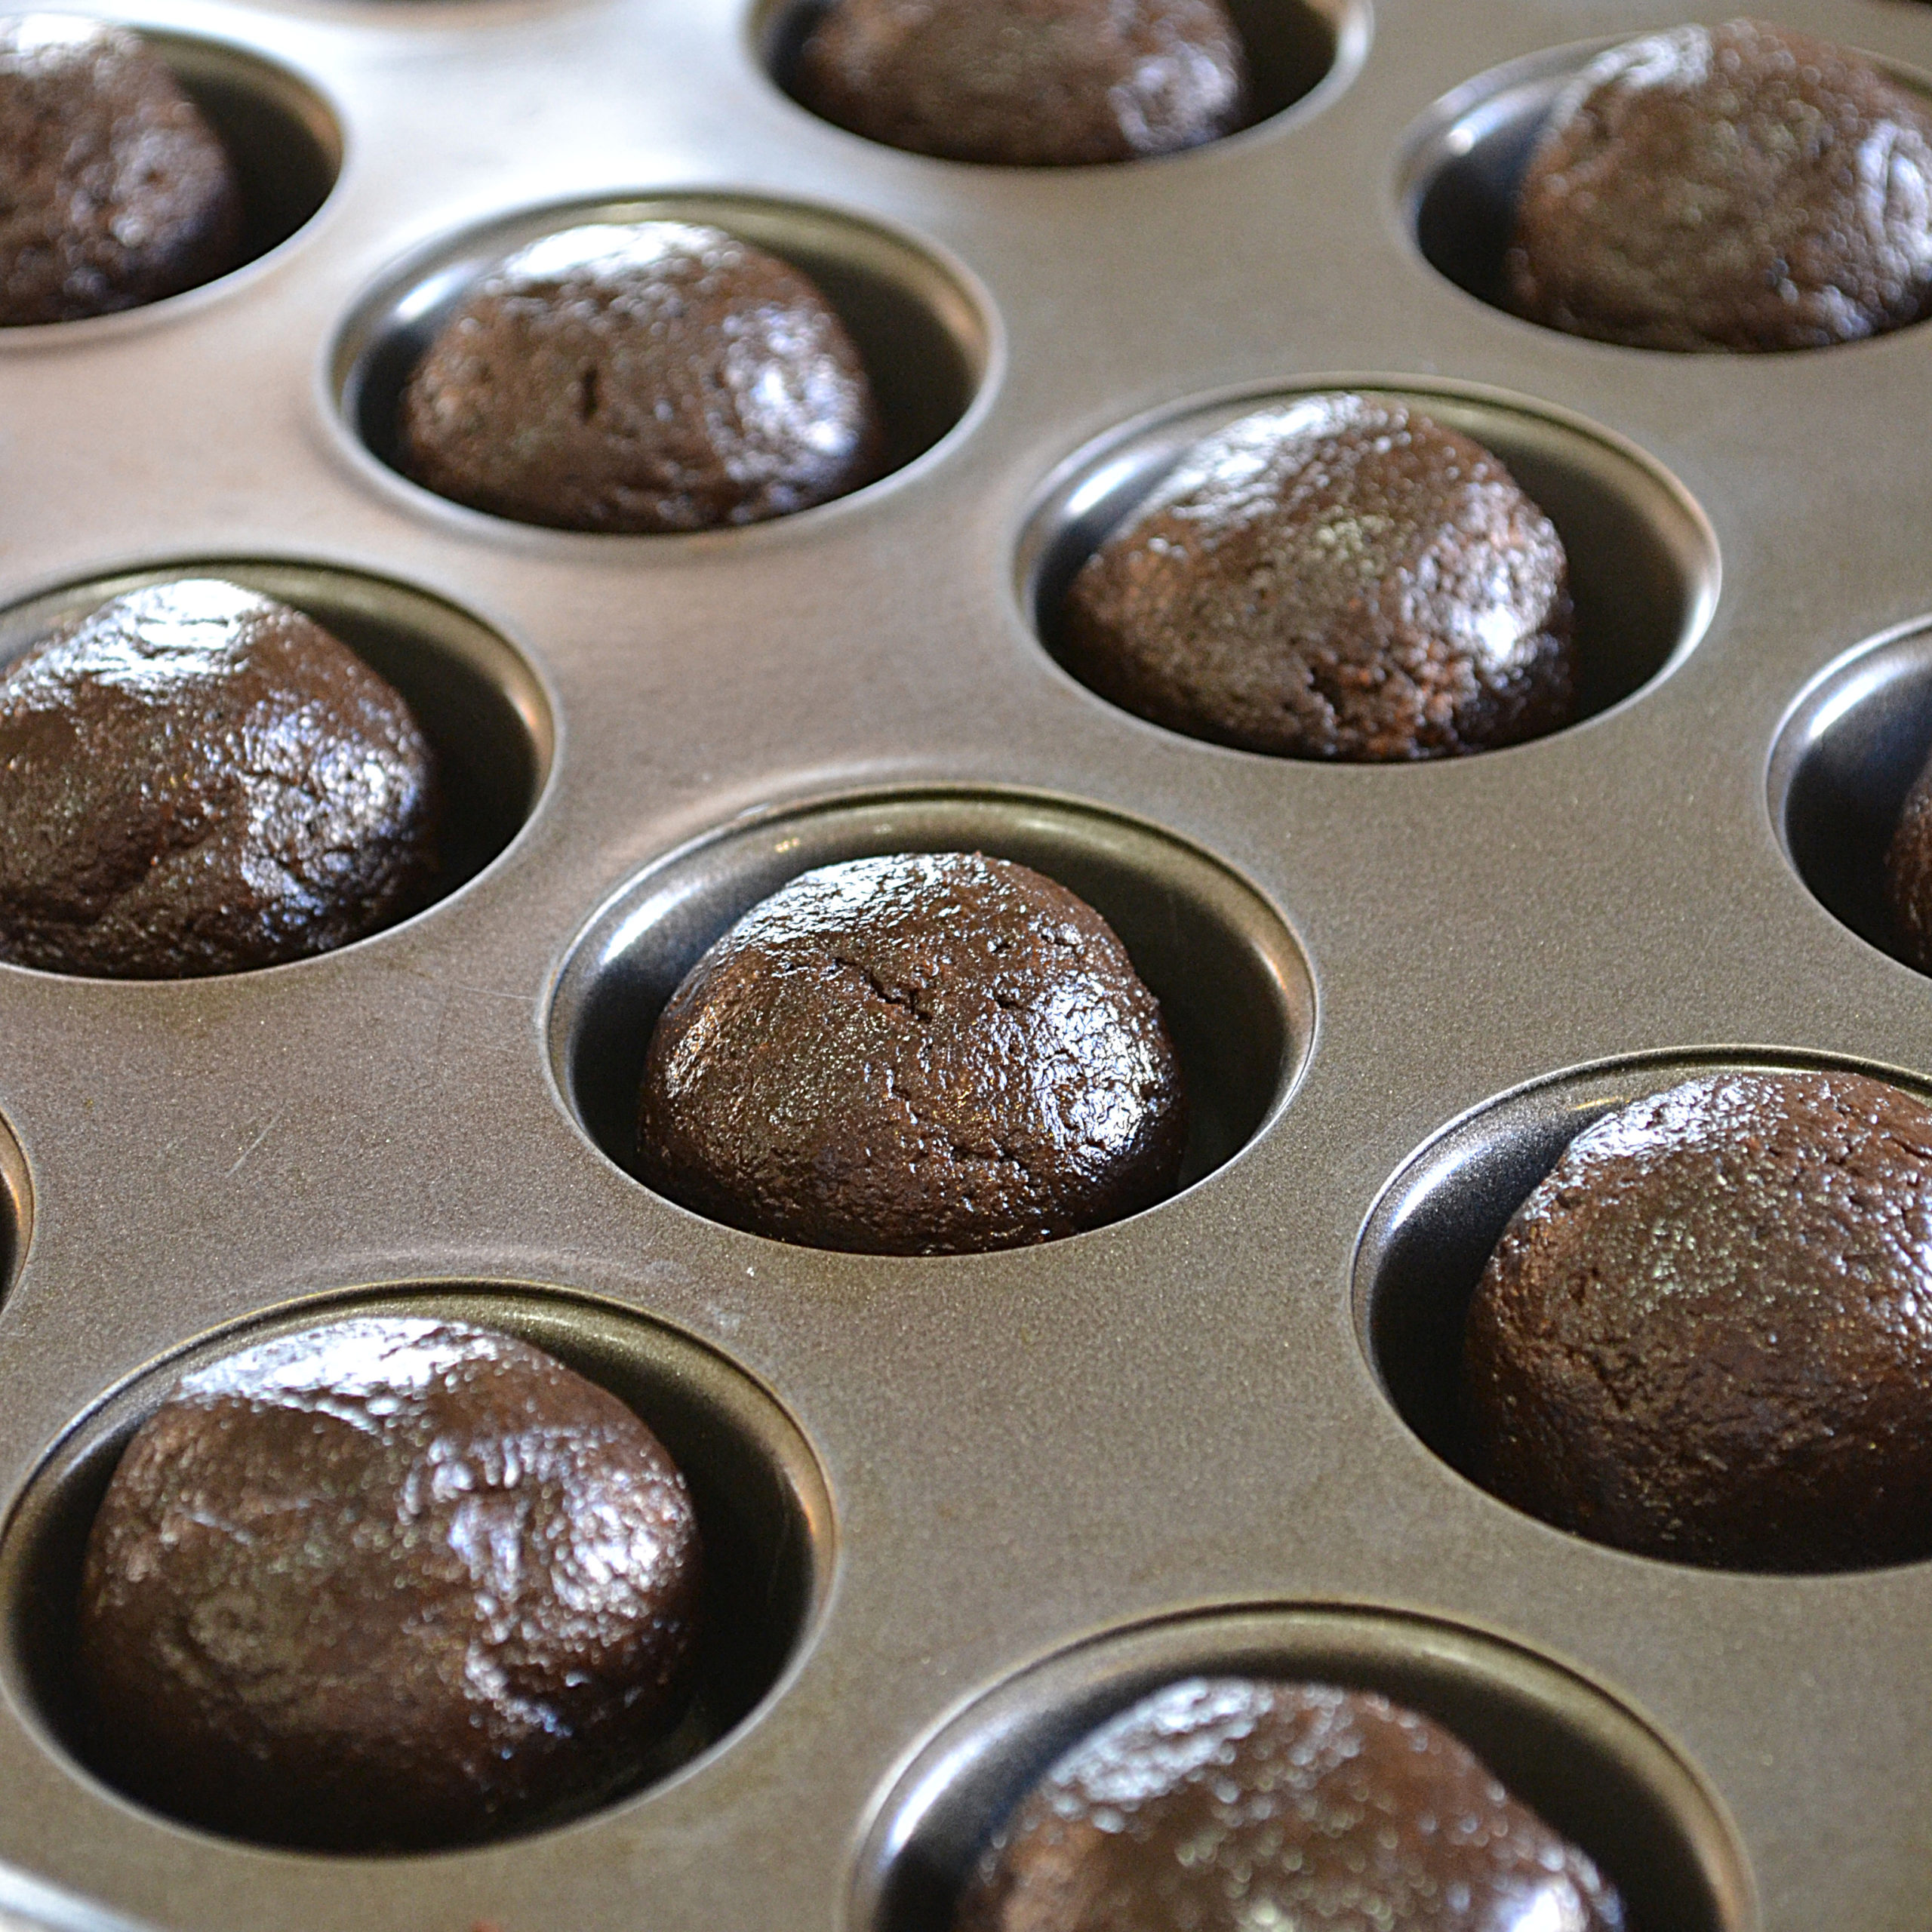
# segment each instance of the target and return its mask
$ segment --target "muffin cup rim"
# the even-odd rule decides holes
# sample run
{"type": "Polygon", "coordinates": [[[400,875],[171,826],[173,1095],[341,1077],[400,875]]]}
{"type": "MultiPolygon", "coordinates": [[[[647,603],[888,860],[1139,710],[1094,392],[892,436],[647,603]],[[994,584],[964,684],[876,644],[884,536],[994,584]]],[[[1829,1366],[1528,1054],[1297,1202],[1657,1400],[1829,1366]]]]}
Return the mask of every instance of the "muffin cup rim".
{"type": "MultiPolygon", "coordinates": [[[[1675,472],[1631,438],[1569,407],[1492,383],[1442,374],[1425,377],[1318,372],[1220,384],[1151,405],[1090,435],[1054,463],[1023,497],[1008,531],[1008,613],[1050,672],[1112,720],[1157,735],[1159,742],[1237,761],[1251,768],[1346,774],[1450,773],[1500,758],[1527,755],[1623,717],[1682,668],[1714,624],[1724,596],[1724,555],[1716,529],[1700,503],[1675,472]],[[1042,574],[1054,545],[1054,529],[1080,498],[1082,480],[1096,478],[1150,435],[1195,416],[1247,404],[1241,414],[1315,395],[1348,393],[1422,406],[1434,397],[1552,425],[1564,436],[1595,445],[1640,474],[1670,506],[1700,555],[1700,567],[1684,573],[1696,594],[1664,661],[1635,688],[1603,708],[1541,735],[1461,755],[1380,761],[1300,757],[1231,746],[1163,725],[1109,700],[1076,677],[1047,641],[1039,617],[1042,574]]],[[[1187,456],[1185,448],[1155,477],[1154,487],[1187,456]]],[[[1118,518],[1101,534],[1102,543],[1120,526],[1118,518]]],[[[1508,469],[1508,459],[1490,451],[1508,469]]]]}
{"type": "MultiPolygon", "coordinates": [[[[1238,1650],[1244,1629],[1251,1630],[1253,1649],[1290,1648],[1324,1632],[1367,1632],[1417,1652],[1460,1649],[1473,1675],[1486,1660],[1511,1664],[1543,1687],[1568,1692],[1571,1700],[1635,1741],[1663,1783],[1676,1785],[1675,1812],[1699,1814],[1694,1840],[1708,1877],[1718,1881],[1725,1932],[1749,1932],[1758,1925],[1756,1884],[1737,1826],[1715,1785],[1654,1716],[1577,1658],[1542,1647],[1487,1619],[1398,1597],[1312,1595],[1277,1598],[1238,1592],[1182,1601],[1151,1614],[1096,1623],[989,1671],[934,1715],[879,1774],[860,1811],[848,1857],[851,1874],[840,1932],[890,1932],[883,1919],[887,1878],[918,1827],[942,1801],[977,1733],[990,1737],[1041,1684],[1069,1679],[1072,1687],[1101,1675],[1112,1655],[1160,1649],[1164,1638],[1183,1652],[1190,1632],[1238,1650]]],[[[1164,1680],[1172,1684],[1195,1677],[1260,1675],[1246,1667],[1187,1664],[1164,1680]]],[[[1340,1678],[1276,1675],[1266,1681],[1329,1684],[1357,1688],[1340,1678]]],[[[1535,1809],[1533,1797],[1517,1789],[1512,1795],[1535,1809]]]]}
{"type": "MultiPolygon", "coordinates": [[[[0,1703],[44,1756],[69,1778],[145,1829],[183,1838],[210,1851],[254,1860],[293,1861],[325,1869],[385,1871],[513,1854],[521,1842],[595,1829],[611,1817],[703,1774],[787,1697],[819,1649],[848,1563],[838,1501],[823,1452],[800,1416],[764,1377],[682,1321],[601,1291],[535,1275],[405,1273],[356,1280],[264,1303],[177,1341],[118,1374],[48,1438],[0,1500],[0,1574],[8,1579],[0,1617],[0,1703]],[[808,1520],[807,1592],[791,1645],[778,1672],[746,1712],[688,1758],[651,1781],[557,1822],[467,1843],[396,1852],[341,1851],[266,1843],[219,1831],[165,1812],[125,1793],[77,1753],[43,1715],[12,1625],[21,1592],[17,1537],[36,1497],[50,1499],[72,1476],[73,1463],[125,1424],[123,1443],[170,1398],[185,1371],[263,1342],[368,1313],[437,1314],[436,1305],[457,1299],[586,1310],[605,1330],[652,1330],[668,1338],[672,1351],[701,1359],[714,1374],[740,1385],[768,1416],[755,1436],[757,1454],[780,1474],[808,1520]]],[[[451,1309],[445,1318],[490,1327],[488,1315],[451,1309]]],[[[615,1395],[593,1371],[574,1371],[615,1395]]]]}
{"type": "MultiPolygon", "coordinates": [[[[1324,1003],[1313,955],[1294,919],[1263,888],[1216,852],[1153,819],[1073,793],[1003,781],[917,778],[849,787],[821,787],[771,801],[703,829],[632,867],[576,924],[557,955],[537,1000],[544,1039],[544,1076],[550,1099],[586,1152],[667,1211],[722,1241],[746,1243],[774,1259],[803,1256],[879,1277],[897,1269],[1026,1266],[1082,1241],[1111,1235],[1177,1203],[1252,1155],[1297,1097],[1319,1049],[1324,1003]],[[651,1187],[614,1158],[590,1131],[573,1095],[569,1067],[574,1029],[567,1012],[583,998],[571,989],[603,940],[612,941],[648,909],[652,889],[707,854],[787,824],[882,809],[985,806],[1005,811],[1041,807],[1058,818],[1119,826],[1135,841],[1168,844],[1230,895],[1244,895],[1286,941],[1287,955],[1300,974],[1277,974],[1281,1004],[1291,1023],[1283,1072],[1263,1115],[1241,1146],[1209,1173],[1136,1213],[1055,1240],[981,1252],[918,1255],[881,1254],[816,1247],[759,1234],[713,1220],[651,1187]]],[[[918,853],[980,849],[955,841],[936,845],[916,839],[897,849],[918,853]]]]}
{"type": "MultiPolygon", "coordinates": [[[[361,482],[377,487],[395,506],[441,524],[450,534],[531,553],[588,558],[666,553],[689,558],[755,542],[778,542],[797,529],[808,535],[829,517],[861,513],[888,491],[921,483],[980,429],[1004,389],[1010,360],[1004,315],[983,279],[951,247],[877,211],[839,201],[729,183],[586,189],[447,221],[365,279],[322,338],[310,389],[331,451],[361,482]],[[432,490],[384,460],[365,439],[355,423],[367,361],[394,317],[466,242],[553,217],[546,234],[597,221],[703,220],[752,247],[766,248],[701,211],[746,205],[776,213],[795,212],[881,237],[892,249],[934,271],[971,317],[977,341],[969,341],[944,318],[934,318],[959,348],[974,385],[964,410],[937,439],[908,461],[850,491],[799,510],[748,523],[682,531],[591,531],[540,524],[477,509],[432,490]]],[[[520,242],[491,259],[498,266],[520,242]]]]}

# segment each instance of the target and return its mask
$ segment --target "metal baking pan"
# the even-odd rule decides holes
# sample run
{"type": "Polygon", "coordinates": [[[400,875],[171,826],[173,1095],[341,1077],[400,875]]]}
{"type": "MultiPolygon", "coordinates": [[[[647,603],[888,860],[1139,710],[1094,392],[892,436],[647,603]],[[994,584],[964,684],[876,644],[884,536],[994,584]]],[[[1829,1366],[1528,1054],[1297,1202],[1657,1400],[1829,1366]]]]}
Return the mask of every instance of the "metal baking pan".
{"type": "MultiPolygon", "coordinates": [[[[214,564],[313,609],[403,684],[457,767],[457,855],[432,907],[335,955],[194,983],[106,983],[0,968],[0,1924],[252,1932],[940,1931],[961,1869],[1026,1777],[1122,1700],[1184,1670],[1253,1666],[1381,1686],[1450,1720],[1626,1887],[1641,1932],[1923,1932],[1932,1902],[1932,1567],[1789,1579],[1678,1568],[1580,1543],[1509,1510],[1462,1476],[1444,1399],[1460,1293],[1513,1201],[1603,1106],[1709,1064],[1855,1063],[1924,1091],[1932,1075],[1932,984],[1894,960],[1873,881],[1886,820],[1932,737],[1932,586],[1921,509],[1932,330],[1800,356],[1660,356],[1553,335],[1487,303],[1509,183],[1553,85],[1589,45],[1728,11],[1642,0],[1246,0],[1261,118],[1215,146],[1134,167],[1025,174],[897,154],[819,122],[780,85],[801,17],[767,0],[152,0],[127,14],[264,153],[258,260],[205,289],[100,321],[0,333],[0,654],[130,578],[214,564]],[[433,1857],[321,1858],[233,1844],[142,1811],[94,1777],[73,1751],[67,1612],[78,1540],[117,1446],[191,1357],[365,1300],[463,1309],[535,1336],[636,1402],[685,1457],[724,1564],[704,1701],[648,1786],[565,1827],[433,1857]],[[1169,1005],[1199,1114],[1183,1191],[1118,1226],[1021,1254],[900,1260],[795,1250],[700,1221],[627,1174],[629,1088],[657,1004],[735,913],[806,866],[896,846],[968,846],[1027,859],[1101,906],[1169,1005]],[[1194,436],[1251,401],[1345,382],[1401,394],[1493,443],[1557,520],[1577,565],[1586,717],[1550,739],[1450,764],[1331,769],[1211,747],[1125,716],[1057,660],[1056,595],[1088,548],[1194,436]],[[882,390],[897,466],[857,495],[771,525],[684,538],[592,538],[509,525],[429,497],[393,468],[388,409],[426,329],[496,254],[553,224],[621,210],[710,217],[808,266],[847,314],[882,390]]],[[[1906,0],[1789,0],[1777,15],[1932,85],[1932,9],[1906,0]]]]}

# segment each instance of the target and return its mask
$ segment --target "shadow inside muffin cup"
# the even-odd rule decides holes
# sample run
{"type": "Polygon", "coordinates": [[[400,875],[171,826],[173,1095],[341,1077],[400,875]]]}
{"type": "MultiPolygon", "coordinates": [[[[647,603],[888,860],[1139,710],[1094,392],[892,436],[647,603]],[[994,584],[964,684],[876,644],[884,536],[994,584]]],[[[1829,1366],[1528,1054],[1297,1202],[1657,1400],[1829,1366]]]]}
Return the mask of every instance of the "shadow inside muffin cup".
{"type": "Polygon", "coordinates": [[[343,157],[342,131],[328,107],[313,90],[278,66],[235,46],[187,35],[143,29],[142,36],[158,51],[226,149],[235,171],[243,205],[242,263],[254,260],[287,241],[318,211],[338,178],[343,157]]]}
{"type": "Polygon", "coordinates": [[[1802,693],[1777,734],[1770,774],[1770,808],[1788,857],[1807,888],[1829,912],[1868,943],[1907,964],[1887,897],[1885,859],[1907,795],[1932,755],[1932,619],[1921,619],[1860,646],[1827,668],[1802,693]]]}
{"type": "MultiPolygon", "coordinates": [[[[1226,0],[1247,63],[1248,107],[1241,132],[1269,121],[1320,93],[1324,97],[1348,84],[1367,57],[1371,14],[1364,0],[1226,0]]],[[[752,45],[765,70],[781,91],[804,106],[795,85],[799,57],[815,26],[828,10],[831,0],[758,0],[749,24],[752,45]]]]}
{"type": "Polygon", "coordinates": [[[1377,1692],[1434,1719],[1463,1740],[1521,1801],[1587,1854],[1624,1895],[1633,1932],[1740,1932],[1755,1922],[1748,1873],[1724,1816],[1697,1774],[1654,1733],[1604,1692],[1516,1645],[1432,1620],[1345,1607],[1255,1607],[1201,1611],[1105,1635],[1021,1671],[971,1705],[929,1740],[895,1782],[862,1841],[847,1932],[952,1932],[958,1897],[985,1845],[1034,1784],[1068,1749],[1144,1697],[1188,1677],[1244,1676],[1377,1692]]]}
{"type": "Polygon", "coordinates": [[[334,635],[401,693],[435,752],[444,801],[438,872],[411,917],[457,890],[500,855],[528,819],[547,780],[554,749],[554,728],[548,703],[534,675],[517,651],[493,629],[442,598],[383,577],[333,566],[259,558],[195,558],[73,583],[0,611],[0,668],[61,626],[135,589],[193,577],[220,578],[256,590],[304,613],[334,635]]]}
{"type": "Polygon", "coordinates": [[[992,327],[980,302],[960,276],[920,248],[871,223],[831,211],[750,195],[683,194],[602,198],[528,209],[451,235],[399,266],[358,303],[337,339],[331,365],[337,409],[353,435],[383,466],[411,481],[400,443],[401,399],[417,362],[454,312],[506,259],[534,242],[582,225],[669,221],[712,226],[785,260],[814,281],[839,316],[860,356],[878,403],[884,433],[880,478],[904,468],[936,445],[966,417],[984,382],[993,357],[992,327]]]}
{"type": "Polygon", "coordinates": [[[1551,1076],[1492,1100],[1438,1134],[1404,1162],[1372,1208],[1356,1248],[1353,1289],[1358,1334],[1379,1383],[1404,1422],[1433,1454],[1472,1481],[1475,1459],[1461,1398],[1464,1332],[1469,1307],[1488,1261],[1515,1212],[1582,1132],[1614,1110],[1710,1074],[1799,1069],[1855,1071],[1905,1090],[1921,1101],[1932,1100],[1932,1085],[1908,1073],[1789,1051],[1715,1048],[1607,1062],[1551,1076]]]}
{"type": "Polygon", "coordinates": [[[1312,1041],[1315,995],[1300,946],[1262,897],[1213,859],[1163,832],[1097,808],[1030,795],[937,790],[887,794],[780,812],[703,839],[653,865],[608,900],[573,945],[558,983],[549,1021],[552,1068],[565,1103],[591,1140],[625,1172],[635,1174],[638,1096],[646,1050],[658,1015],[690,968],[740,916],[804,872],[853,859],[900,852],[976,851],[1026,865],[1081,897],[1108,921],[1161,1005],[1183,1072],[1191,1126],[1178,1187],[1189,1187],[1236,1155],[1286,1102],[1312,1041]]]}
{"type": "Polygon", "coordinates": [[[1312,386],[1228,393],[1186,401],[1110,434],[1069,460],[1049,481],[1023,532],[1017,558],[1018,595],[1044,647],[1072,675],[1064,614],[1068,591],[1084,563],[1201,441],[1254,411],[1289,405],[1300,397],[1346,390],[1407,408],[1468,436],[1494,454],[1555,525],[1567,555],[1577,665],[1575,724],[1608,710],[1675,668],[1704,633],[1716,604],[1721,574],[1715,534],[1701,510],[1676,478],[1632,446],[1594,426],[1520,399],[1471,388],[1395,386],[1385,378],[1340,379],[1312,386]]]}
{"type": "MultiPolygon", "coordinates": [[[[1564,88],[1592,59],[1627,37],[1620,36],[1550,48],[1481,74],[1439,100],[1423,116],[1404,141],[1399,193],[1417,247],[1429,263],[1448,281],[1491,307],[1515,315],[1507,286],[1506,258],[1513,242],[1518,195],[1540,135],[1564,88]]],[[[1925,75],[1868,55],[1896,81],[1921,94],[1928,91],[1925,75]]],[[[1684,352],[1642,349],[1645,354],[1684,352]]]]}
{"type": "Polygon", "coordinates": [[[802,1646],[826,1599],[832,1563],[830,1501],[815,1459],[794,1423],[759,1386],[703,1345],[610,1303],[536,1288],[439,1284],[368,1291],[303,1303],[204,1340],[124,1383],[74,1425],[32,1476],[0,1539],[0,1680],[57,1749],[91,1770],[97,1753],[77,1672],[75,1613],[87,1539],[94,1515],[128,1439],[187,1373],[272,1337],[352,1317],[405,1315],[464,1321],[514,1335],[544,1350],[625,1401],[650,1427],[686,1477],[703,1544],[704,1577],[690,1705],[674,1730],[654,1741],[623,1784],[498,1835],[523,1836],[620,1800],[670,1776],[724,1741],[769,1699],[802,1646]]]}
{"type": "Polygon", "coordinates": [[[29,1167],[23,1152],[4,1119],[0,1119],[0,1303],[11,1291],[32,1240],[32,1196],[29,1167]]]}

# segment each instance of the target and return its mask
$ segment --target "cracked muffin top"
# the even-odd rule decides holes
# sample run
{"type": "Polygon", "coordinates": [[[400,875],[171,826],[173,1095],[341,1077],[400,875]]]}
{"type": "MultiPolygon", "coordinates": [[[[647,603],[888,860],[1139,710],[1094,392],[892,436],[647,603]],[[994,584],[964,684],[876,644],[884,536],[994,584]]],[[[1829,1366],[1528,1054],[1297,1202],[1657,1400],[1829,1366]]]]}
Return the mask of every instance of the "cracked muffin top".
{"type": "Polygon", "coordinates": [[[1924,1425],[1925,1386],[1932,1377],[1932,1109],[1900,1088],[1846,1070],[1712,1072],[1633,1102],[1586,1128],[1517,1211],[1488,1264],[1467,1314],[1463,1393],[1476,1478],[1505,1500],[1564,1529],[1628,1551],[1709,1567],[1771,1572],[1823,1571],[1919,1560],[1932,1553],[1932,1446],[1924,1425]]]}
{"type": "Polygon", "coordinates": [[[1187,1131],[1180,1069],[1158,1005],[1105,920],[1075,894],[1022,865],[956,851],[866,858],[807,872],[752,910],[699,960],[666,1007],[650,1041],[641,1091],[637,1172],[648,1184],[709,1218],[783,1241],[851,1251],[905,1255],[974,1252],[1048,1241],[1104,1224],[1152,1204],[1175,1186],[1187,1131]]]}

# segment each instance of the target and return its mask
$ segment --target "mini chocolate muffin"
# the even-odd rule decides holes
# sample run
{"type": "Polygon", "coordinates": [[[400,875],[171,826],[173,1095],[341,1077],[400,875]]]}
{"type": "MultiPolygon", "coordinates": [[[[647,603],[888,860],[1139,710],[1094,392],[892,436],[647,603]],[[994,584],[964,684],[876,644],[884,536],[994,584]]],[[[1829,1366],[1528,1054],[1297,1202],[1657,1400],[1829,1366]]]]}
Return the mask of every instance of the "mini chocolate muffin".
{"type": "Polygon", "coordinates": [[[1477,1479],[1502,1498],[1562,1528],[1638,1553],[1714,1567],[1787,1572],[1841,1570],[1918,1559],[1932,1553],[1932,1437],[1925,1427],[1925,1389],[1932,1380],[1932,1110],[1900,1091],[1856,1074],[1805,1071],[1706,1075],[1621,1109],[1584,1131],[1518,1210],[1487,1268],[1467,1316],[1464,1392],[1477,1479]]]}
{"type": "Polygon", "coordinates": [[[1468,438],[1395,401],[1346,394],[1315,395],[1259,410],[1202,441],[1109,534],[1075,576],[1063,608],[1063,657],[1073,672],[1105,697],[1168,728],[1240,749],[1297,758],[1386,762],[1474,752],[1548,733],[1573,716],[1574,673],[1567,558],[1555,529],[1493,456],[1468,438]]]}
{"type": "Polygon", "coordinates": [[[58,13],[0,18],[0,326],[69,321],[145,304],[208,281],[238,264],[243,236],[241,194],[227,154],[157,53],[127,29],[58,13]]]}
{"type": "Polygon", "coordinates": [[[440,802],[432,753],[401,695],[328,632],[303,614],[226,581],[192,578],[133,591],[55,632],[0,677],[0,958],[47,971],[127,978],[189,977],[231,972],[297,959],[349,943],[416,909],[435,878],[440,802]]]}
{"type": "Polygon", "coordinates": [[[831,0],[804,45],[789,82],[798,100],[829,120],[875,141],[946,159],[1012,165],[1051,166],[1118,162],[1197,146],[1232,131],[1244,121],[1247,76],[1243,45],[1222,0],[831,0]]]}
{"type": "Polygon", "coordinates": [[[1105,921],[1074,894],[1026,867],[973,853],[866,858],[805,873],[748,914],[698,961],[665,1008],[649,1044],[641,1097],[638,1173],[648,1184],[708,1217],[780,1240],[844,1251],[904,1255],[983,1251],[1055,1239],[1138,1212],[1173,1190],[1184,1149],[1186,1119],[1180,1068],[1158,1003],[1105,921]]]}
{"type": "Polygon", "coordinates": [[[1887,894],[1899,948],[1904,959],[1921,971],[1932,974],[1932,758],[1928,760],[1908,794],[1887,850],[1885,865],[1887,894]]]}
{"type": "Polygon", "coordinates": [[[1713,28],[1692,25],[1634,41],[1599,56],[1563,92],[1538,142],[1521,189],[1507,272],[1512,305],[1526,318],[1570,333],[1637,347],[1675,351],[1775,351],[1823,346],[1865,337],[1918,321],[1932,292],[1932,105],[1852,51],[1749,19],[1713,28]]]}
{"type": "Polygon", "coordinates": [[[100,1505],[87,1546],[78,1612],[78,1664],[100,1767],[133,1795],[194,1823],[270,1842],[361,1851],[454,1843],[545,1820],[611,1794],[634,1776],[652,1739],[678,1715],[699,1589],[699,1538],[684,1479],[654,1435],[623,1403],[531,1346],[464,1323],[383,1316],[349,1319],[263,1343],[189,1375],[128,1444],[100,1505]]]}
{"type": "Polygon", "coordinates": [[[1318,1927],[1331,1932],[1512,1932],[1534,1925],[1576,1932],[1622,1932],[1623,1901],[1589,1859],[1507,1792],[1460,1740],[1429,1719],[1373,1694],[1315,1684],[1195,1678],[1150,1695],[1092,1734],[1054,1765],[995,1837],[969,1881],[955,1920],[956,1932],[1244,1932],[1318,1927]]]}
{"type": "Polygon", "coordinates": [[[583,226],[544,238],[512,257],[482,281],[440,331],[409,378],[400,408],[404,466],[429,489],[478,509],[529,523],[591,532],[666,533],[748,524],[795,512],[853,491],[877,474],[884,433],[866,371],[838,315],[808,277],[774,256],[710,227],[665,221],[583,226]]]}

